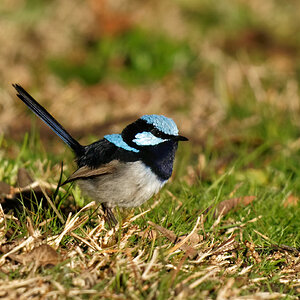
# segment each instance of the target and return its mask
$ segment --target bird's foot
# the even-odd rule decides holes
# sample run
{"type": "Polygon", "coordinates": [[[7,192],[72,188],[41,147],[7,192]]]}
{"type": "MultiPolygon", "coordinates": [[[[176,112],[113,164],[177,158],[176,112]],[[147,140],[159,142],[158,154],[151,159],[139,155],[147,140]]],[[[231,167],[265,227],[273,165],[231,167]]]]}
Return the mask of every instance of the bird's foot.
{"type": "Polygon", "coordinates": [[[118,222],[112,211],[110,207],[109,207],[104,203],[102,203],[102,208],[104,212],[104,216],[105,220],[108,224],[110,228],[111,228],[115,227],[118,223],[118,222]]]}

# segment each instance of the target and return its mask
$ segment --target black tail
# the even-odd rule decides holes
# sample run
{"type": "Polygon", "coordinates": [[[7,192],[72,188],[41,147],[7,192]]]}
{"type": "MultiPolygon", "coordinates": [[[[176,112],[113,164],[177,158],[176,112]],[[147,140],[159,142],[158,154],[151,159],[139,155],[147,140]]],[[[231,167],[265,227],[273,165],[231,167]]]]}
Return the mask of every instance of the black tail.
{"type": "Polygon", "coordinates": [[[17,95],[35,114],[40,118],[59,136],[75,153],[77,157],[83,154],[84,147],[77,142],[54,118],[52,115],[47,112],[45,108],[44,108],[29,94],[18,84],[13,84],[13,87],[17,90],[18,94],[17,95]]]}

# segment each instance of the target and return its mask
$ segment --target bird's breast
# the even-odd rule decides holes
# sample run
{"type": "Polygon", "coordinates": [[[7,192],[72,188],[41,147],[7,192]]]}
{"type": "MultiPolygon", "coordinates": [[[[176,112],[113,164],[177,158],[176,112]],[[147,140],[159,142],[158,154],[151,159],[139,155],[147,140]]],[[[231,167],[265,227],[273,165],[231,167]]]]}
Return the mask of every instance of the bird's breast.
{"type": "Polygon", "coordinates": [[[90,179],[83,180],[79,180],[78,183],[81,189],[89,196],[98,202],[105,203],[111,207],[117,206],[122,207],[132,207],[139,206],[150,198],[160,190],[166,182],[166,180],[162,180],[147,166],[141,161],[137,161],[135,162],[119,162],[115,172],[90,179]]]}

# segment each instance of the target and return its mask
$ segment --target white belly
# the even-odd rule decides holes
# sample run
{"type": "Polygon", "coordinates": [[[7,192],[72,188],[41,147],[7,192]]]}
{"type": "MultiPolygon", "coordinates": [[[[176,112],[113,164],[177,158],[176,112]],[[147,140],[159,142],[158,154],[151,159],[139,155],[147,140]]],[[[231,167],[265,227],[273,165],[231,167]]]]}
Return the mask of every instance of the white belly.
{"type": "Polygon", "coordinates": [[[123,163],[120,162],[116,170],[113,174],[107,174],[96,177],[92,179],[82,180],[78,180],[78,184],[83,192],[96,201],[101,203],[105,203],[110,207],[118,206],[121,207],[132,207],[139,206],[149,199],[161,189],[166,182],[167,181],[162,181],[152,172],[150,168],[145,166],[142,162],[138,161],[137,162],[123,163]]]}

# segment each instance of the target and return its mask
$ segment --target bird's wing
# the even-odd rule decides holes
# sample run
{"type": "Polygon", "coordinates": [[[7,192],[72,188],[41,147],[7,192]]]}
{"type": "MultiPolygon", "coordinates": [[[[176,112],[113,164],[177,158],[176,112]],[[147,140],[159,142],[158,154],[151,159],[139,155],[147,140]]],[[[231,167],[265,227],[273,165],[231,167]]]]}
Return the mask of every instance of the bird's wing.
{"type": "Polygon", "coordinates": [[[101,167],[102,165],[110,163],[113,160],[118,160],[122,162],[131,162],[135,161],[140,160],[140,153],[132,152],[134,151],[129,151],[110,142],[104,138],[89,145],[85,147],[85,153],[81,156],[76,159],[79,168],[86,166],[90,167],[92,169],[97,169],[97,167],[101,167]]]}
{"type": "Polygon", "coordinates": [[[66,184],[67,183],[81,179],[88,179],[94,177],[112,173],[116,170],[119,163],[119,161],[117,160],[112,160],[112,161],[106,164],[104,164],[98,167],[99,168],[92,169],[87,166],[85,166],[81,167],[74,172],[62,185],[66,184]]]}

